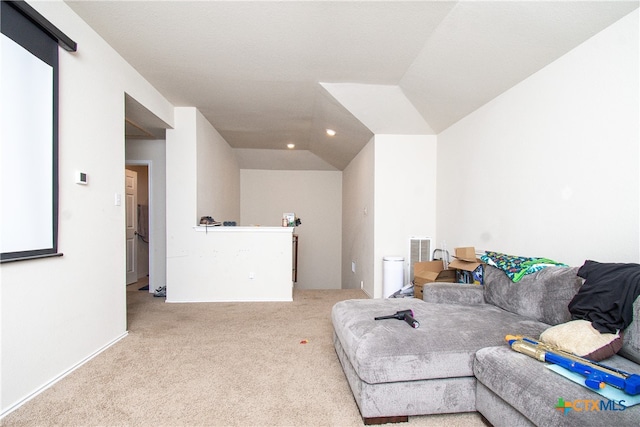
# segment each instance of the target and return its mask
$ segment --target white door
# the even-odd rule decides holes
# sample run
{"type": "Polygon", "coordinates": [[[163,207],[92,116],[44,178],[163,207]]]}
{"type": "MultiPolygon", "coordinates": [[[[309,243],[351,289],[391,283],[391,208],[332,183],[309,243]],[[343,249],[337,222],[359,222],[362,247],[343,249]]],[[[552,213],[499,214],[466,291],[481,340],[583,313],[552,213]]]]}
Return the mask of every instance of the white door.
{"type": "Polygon", "coordinates": [[[137,281],[137,230],[138,215],[137,210],[137,172],[131,170],[125,169],[125,189],[126,211],[126,284],[128,285],[137,281]]]}

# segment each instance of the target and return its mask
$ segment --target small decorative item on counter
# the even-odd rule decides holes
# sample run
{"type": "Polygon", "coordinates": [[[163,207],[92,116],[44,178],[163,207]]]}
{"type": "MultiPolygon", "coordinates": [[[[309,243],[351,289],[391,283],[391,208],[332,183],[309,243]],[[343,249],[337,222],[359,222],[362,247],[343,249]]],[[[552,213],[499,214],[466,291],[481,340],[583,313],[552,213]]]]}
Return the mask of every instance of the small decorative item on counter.
{"type": "Polygon", "coordinates": [[[282,221],[283,226],[292,227],[295,219],[295,213],[283,213],[283,223],[282,221]]]}
{"type": "Polygon", "coordinates": [[[295,213],[283,213],[282,224],[283,227],[295,227],[300,225],[301,224],[301,220],[295,216],[295,213]]]}

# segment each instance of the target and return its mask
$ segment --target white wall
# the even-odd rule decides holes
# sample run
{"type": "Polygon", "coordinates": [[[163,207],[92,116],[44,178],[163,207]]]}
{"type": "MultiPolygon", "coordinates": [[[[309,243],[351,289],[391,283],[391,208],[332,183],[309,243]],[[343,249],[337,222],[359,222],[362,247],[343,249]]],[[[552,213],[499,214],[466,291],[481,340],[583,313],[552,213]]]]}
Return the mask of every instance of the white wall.
{"type": "Polygon", "coordinates": [[[342,244],[342,287],[347,289],[362,288],[370,296],[374,296],[374,182],[375,178],[374,167],[374,140],[372,139],[357,155],[343,171],[343,183],[342,190],[343,198],[342,221],[343,225],[342,244]],[[355,271],[352,270],[352,263],[355,263],[355,271]]]}
{"type": "Polygon", "coordinates": [[[341,289],[342,191],[342,171],[292,171],[256,170],[242,169],[241,174],[241,225],[281,226],[282,213],[293,212],[302,220],[301,226],[294,228],[299,237],[297,289],[341,289]]]}
{"type": "Polygon", "coordinates": [[[203,216],[210,216],[221,222],[225,220],[237,221],[240,215],[240,172],[238,163],[233,150],[212,125],[198,111],[197,119],[197,219],[203,216]]]}
{"type": "Polygon", "coordinates": [[[215,302],[238,301],[292,301],[293,288],[292,271],[292,228],[284,227],[199,227],[189,232],[190,248],[189,256],[171,258],[171,270],[180,273],[180,282],[170,282],[167,302],[215,302]]]}
{"type": "Polygon", "coordinates": [[[149,191],[149,287],[149,293],[166,284],[166,151],[166,142],[162,140],[127,140],[126,145],[126,162],[136,164],[144,163],[148,165],[149,191]]]}
{"type": "Polygon", "coordinates": [[[0,268],[1,316],[1,411],[5,414],[102,349],[126,335],[125,260],[125,235],[124,204],[115,206],[115,194],[124,194],[124,93],[128,93],[168,124],[173,124],[173,107],[86,24],[61,1],[31,3],[33,7],[79,44],[77,53],[60,52],[59,195],[59,251],[65,255],[61,257],[1,264],[0,268]],[[88,174],[89,185],[84,186],[74,184],[74,173],[77,169],[88,174]]]}
{"type": "Polygon", "coordinates": [[[639,122],[638,10],[629,15],[440,134],[438,138],[438,235],[449,247],[472,245],[479,249],[493,250],[521,256],[543,256],[574,265],[581,265],[586,258],[607,262],[638,262],[640,258],[639,219],[639,122]]]}
{"type": "Polygon", "coordinates": [[[175,124],[173,128],[166,131],[166,201],[167,255],[167,290],[169,294],[171,281],[180,279],[178,274],[175,278],[171,278],[170,265],[170,260],[176,257],[188,255],[189,239],[188,237],[192,227],[197,224],[197,150],[196,127],[197,110],[192,107],[180,107],[175,109],[175,124]]]}
{"type": "Polygon", "coordinates": [[[343,173],[343,268],[342,279],[344,288],[356,288],[361,286],[370,297],[379,298],[383,296],[383,257],[388,256],[401,256],[405,258],[405,279],[408,279],[409,249],[410,236],[436,237],[436,218],[435,214],[437,141],[435,136],[425,135],[376,135],[352,161],[343,173]],[[355,262],[356,272],[352,272],[352,262],[355,262]]]}
{"type": "Polygon", "coordinates": [[[404,283],[408,283],[409,243],[411,236],[425,236],[435,238],[436,226],[436,178],[437,138],[431,135],[375,135],[375,176],[374,231],[375,239],[374,262],[374,298],[383,297],[383,256],[403,256],[405,260],[405,279],[404,283]]]}
{"type": "Polygon", "coordinates": [[[190,275],[197,274],[202,262],[202,253],[198,253],[196,241],[198,237],[193,229],[199,222],[200,216],[213,215],[209,212],[215,208],[215,215],[219,214],[221,218],[238,218],[240,213],[239,199],[240,175],[232,150],[227,149],[228,145],[195,107],[181,107],[175,109],[175,126],[166,132],[166,183],[167,273],[167,301],[191,301],[194,289],[201,284],[187,280],[190,275]],[[222,194],[230,194],[225,198],[218,198],[222,194]]]}

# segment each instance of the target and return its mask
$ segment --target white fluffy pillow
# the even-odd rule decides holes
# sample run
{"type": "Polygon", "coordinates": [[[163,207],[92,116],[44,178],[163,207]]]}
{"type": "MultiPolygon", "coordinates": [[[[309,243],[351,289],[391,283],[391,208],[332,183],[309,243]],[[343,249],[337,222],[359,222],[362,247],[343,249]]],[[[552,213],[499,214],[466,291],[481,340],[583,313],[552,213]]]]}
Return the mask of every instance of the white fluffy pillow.
{"type": "Polygon", "coordinates": [[[588,320],[574,320],[551,327],[544,331],[540,336],[540,341],[554,346],[565,351],[591,360],[598,361],[606,359],[614,355],[621,349],[623,343],[620,334],[602,333],[595,329],[588,320]]]}

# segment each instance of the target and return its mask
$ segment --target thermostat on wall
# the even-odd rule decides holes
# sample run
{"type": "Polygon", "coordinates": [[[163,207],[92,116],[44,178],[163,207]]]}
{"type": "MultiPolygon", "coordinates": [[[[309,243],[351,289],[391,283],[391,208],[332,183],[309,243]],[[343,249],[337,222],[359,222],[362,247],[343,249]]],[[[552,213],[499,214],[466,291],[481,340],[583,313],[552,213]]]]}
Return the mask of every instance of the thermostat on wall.
{"type": "Polygon", "coordinates": [[[88,184],[88,177],[86,173],[78,171],[76,171],[75,175],[76,181],[75,181],[77,184],[86,185],[88,184]]]}

